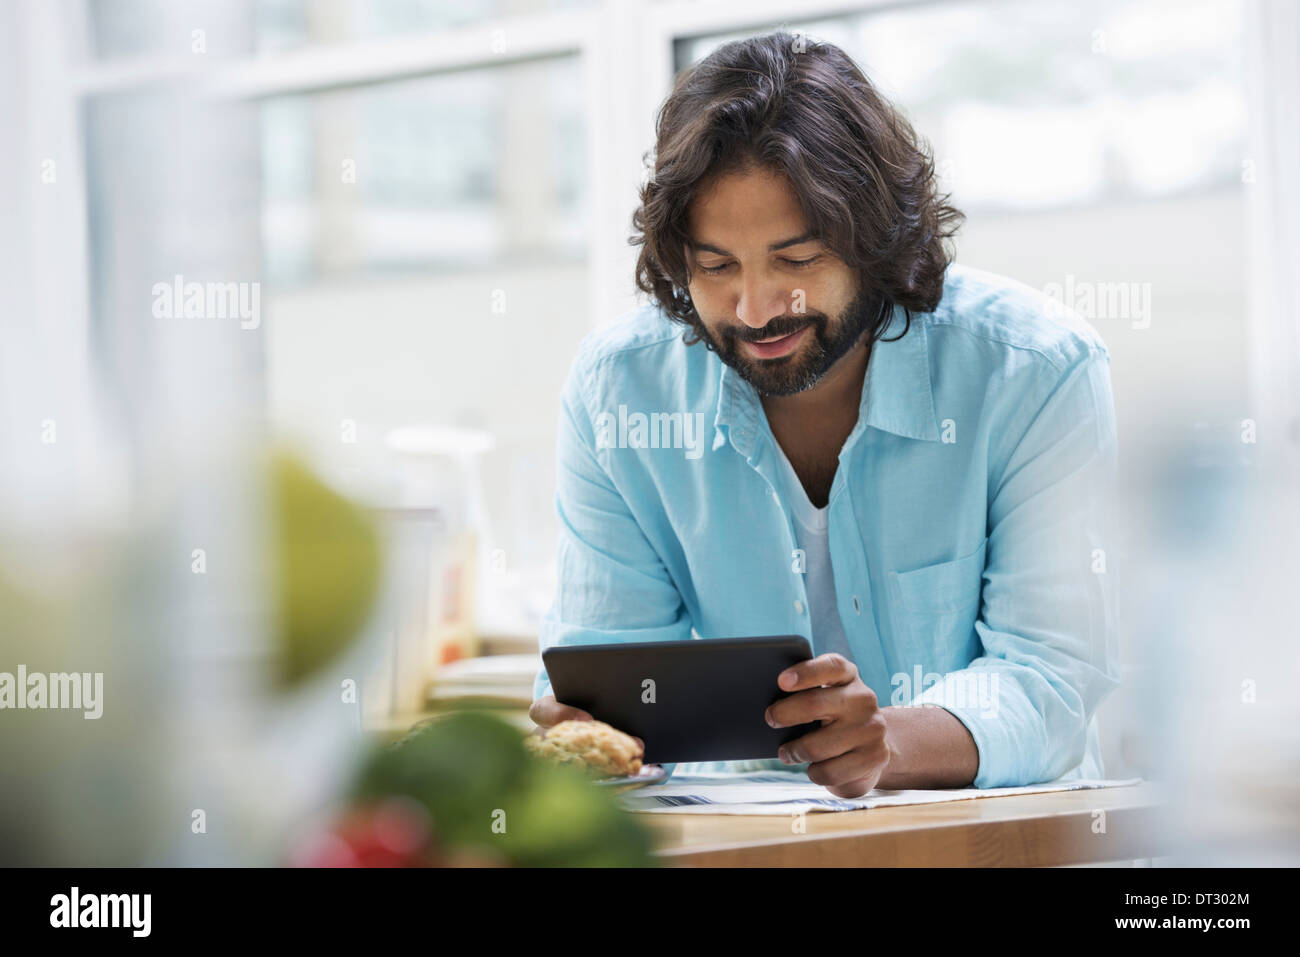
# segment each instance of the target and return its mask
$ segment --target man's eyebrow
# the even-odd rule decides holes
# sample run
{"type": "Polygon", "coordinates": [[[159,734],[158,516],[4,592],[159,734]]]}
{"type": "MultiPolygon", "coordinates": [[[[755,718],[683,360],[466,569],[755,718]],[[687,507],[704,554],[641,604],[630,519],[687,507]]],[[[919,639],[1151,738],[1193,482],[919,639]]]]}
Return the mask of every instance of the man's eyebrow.
{"type": "MultiPolygon", "coordinates": [[[[807,232],[799,236],[794,237],[772,244],[768,248],[771,253],[785,248],[814,240],[818,238],[814,233],[807,232]]],[[[692,251],[701,252],[709,252],[722,256],[731,256],[732,254],[718,247],[711,244],[688,240],[688,246],[692,251]]]]}

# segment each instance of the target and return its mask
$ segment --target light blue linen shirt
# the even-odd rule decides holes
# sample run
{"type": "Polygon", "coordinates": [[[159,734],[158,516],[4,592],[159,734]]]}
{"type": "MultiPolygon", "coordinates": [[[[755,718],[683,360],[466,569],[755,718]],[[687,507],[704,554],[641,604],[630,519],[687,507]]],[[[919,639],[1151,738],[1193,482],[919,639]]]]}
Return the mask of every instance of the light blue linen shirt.
{"type": "MultiPolygon", "coordinates": [[[[1092,326],[1025,284],[954,263],[947,270],[942,300],[933,313],[915,314],[905,337],[872,347],[856,425],[841,450],[828,505],[831,559],[840,619],[860,676],[884,705],[944,706],[970,730],[980,758],[974,786],[985,788],[1103,775],[1095,710],[1118,682],[1113,506],[1117,440],[1107,349],[1092,326]]],[[[557,448],[558,590],[541,626],[540,645],[811,633],[809,596],[792,560],[797,539],[779,471],[778,448],[755,389],[701,343],[685,346],[682,327],[648,304],[588,336],[580,347],[563,391],[557,448]]],[[[785,767],[773,760],[696,763],[691,770],[785,767]]],[[[535,680],[534,698],[551,692],[544,668],[535,680]]],[[[900,307],[885,335],[893,339],[905,328],[900,307]]]]}

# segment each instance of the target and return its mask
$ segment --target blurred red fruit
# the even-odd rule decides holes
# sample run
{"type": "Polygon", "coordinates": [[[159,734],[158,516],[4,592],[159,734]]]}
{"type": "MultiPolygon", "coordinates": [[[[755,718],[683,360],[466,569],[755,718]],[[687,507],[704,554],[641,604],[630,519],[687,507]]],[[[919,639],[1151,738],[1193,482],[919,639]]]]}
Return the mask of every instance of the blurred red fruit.
{"type": "Polygon", "coordinates": [[[396,797],[375,805],[358,807],[346,812],[330,829],[307,838],[294,852],[291,863],[299,867],[422,867],[436,864],[436,850],[432,845],[433,832],[427,812],[422,805],[408,798],[396,797]]]}

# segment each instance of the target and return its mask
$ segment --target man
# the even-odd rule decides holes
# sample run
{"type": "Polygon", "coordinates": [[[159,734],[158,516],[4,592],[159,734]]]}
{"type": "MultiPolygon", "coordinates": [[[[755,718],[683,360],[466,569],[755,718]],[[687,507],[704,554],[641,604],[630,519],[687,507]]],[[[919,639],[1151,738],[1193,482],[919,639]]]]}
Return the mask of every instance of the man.
{"type": "MultiPolygon", "coordinates": [[[[1024,285],[951,263],[944,246],[963,218],[938,195],[932,160],[907,124],[840,49],[780,33],[726,45],[680,77],[659,116],[655,162],[637,210],[638,286],[655,301],[583,341],[564,391],[558,444],[559,590],[542,626],[542,644],[803,634],[816,657],[781,674],[779,686],[794,693],[767,709],[774,726],[822,722],[761,766],[792,766],[842,798],[881,788],[995,787],[1103,775],[1094,710],[1116,684],[1114,569],[1106,564],[1116,441],[1107,349],[1091,327],[1024,285]]],[[[537,678],[531,717],[542,726],[589,715],[554,700],[544,669],[537,678]]]]}

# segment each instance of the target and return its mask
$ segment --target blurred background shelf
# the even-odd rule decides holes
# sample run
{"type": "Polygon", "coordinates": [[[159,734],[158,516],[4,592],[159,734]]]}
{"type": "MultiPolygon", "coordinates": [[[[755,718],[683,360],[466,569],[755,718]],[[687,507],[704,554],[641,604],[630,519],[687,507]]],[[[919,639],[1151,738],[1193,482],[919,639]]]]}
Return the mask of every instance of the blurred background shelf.
{"type": "MultiPolygon", "coordinates": [[[[466,709],[487,710],[526,731],[532,730],[533,725],[527,714],[532,698],[532,686],[541,662],[534,637],[532,651],[498,654],[488,654],[449,663],[438,668],[430,679],[425,708],[421,710],[402,710],[386,715],[372,715],[363,721],[363,730],[384,737],[399,737],[418,725],[466,709]]],[[[506,647],[521,647],[530,643],[530,639],[518,638],[508,643],[506,647]]]]}

